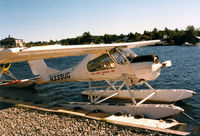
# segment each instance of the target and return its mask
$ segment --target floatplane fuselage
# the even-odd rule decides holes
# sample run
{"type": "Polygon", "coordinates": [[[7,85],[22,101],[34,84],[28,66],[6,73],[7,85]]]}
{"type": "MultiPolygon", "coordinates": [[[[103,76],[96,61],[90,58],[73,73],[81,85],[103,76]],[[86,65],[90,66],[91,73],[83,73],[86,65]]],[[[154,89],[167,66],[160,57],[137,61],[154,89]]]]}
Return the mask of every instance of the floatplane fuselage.
{"type": "Polygon", "coordinates": [[[129,49],[123,50],[115,49],[109,50],[111,51],[95,54],[89,55],[84,58],[81,63],[76,66],[60,71],[47,67],[43,60],[38,60],[28,61],[29,64],[32,70],[33,74],[41,76],[37,80],[37,84],[57,83],[61,82],[82,81],[87,81],[91,80],[92,81],[111,80],[115,80],[123,75],[127,76],[131,85],[141,84],[147,81],[156,79],[160,74],[160,68],[166,66],[166,62],[162,64],[159,61],[158,57],[155,55],[150,55],[138,56],[129,49]],[[159,65],[159,68],[153,69],[155,66],[153,65],[159,65]]]}

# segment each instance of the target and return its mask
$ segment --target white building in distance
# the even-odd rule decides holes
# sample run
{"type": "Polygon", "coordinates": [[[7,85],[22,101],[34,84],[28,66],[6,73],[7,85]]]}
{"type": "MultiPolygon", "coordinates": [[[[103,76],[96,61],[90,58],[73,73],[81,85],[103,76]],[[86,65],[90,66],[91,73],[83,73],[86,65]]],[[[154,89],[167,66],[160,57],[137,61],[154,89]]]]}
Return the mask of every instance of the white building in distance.
{"type": "Polygon", "coordinates": [[[16,47],[23,47],[23,42],[24,44],[23,40],[24,39],[15,39],[16,47]]]}

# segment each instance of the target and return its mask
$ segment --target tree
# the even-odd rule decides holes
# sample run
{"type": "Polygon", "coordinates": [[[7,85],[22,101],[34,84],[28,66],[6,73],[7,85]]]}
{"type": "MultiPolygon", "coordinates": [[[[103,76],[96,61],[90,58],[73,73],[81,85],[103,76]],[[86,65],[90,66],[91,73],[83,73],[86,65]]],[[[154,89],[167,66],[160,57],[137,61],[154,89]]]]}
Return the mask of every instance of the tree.
{"type": "MultiPolygon", "coordinates": [[[[50,40],[49,44],[52,45],[56,43],[52,40],[50,40]]],[[[47,42],[47,44],[48,44],[48,43],[47,42]]]]}
{"type": "Polygon", "coordinates": [[[5,46],[5,48],[11,48],[16,46],[16,43],[14,38],[11,38],[9,35],[9,37],[4,39],[0,41],[0,45],[5,46]]]}
{"type": "Polygon", "coordinates": [[[60,44],[63,45],[68,45],[68,41],[66,39],[62,39],[61,41],[60,39],[60,44]]]}
{"type": "Polygon", "coordinates": [[[162,31],[158,31],[158,29],[154,28],[152,32],[153,33],[152,38],[153,39],[161,39],[163,35],[162,31]]]}
{"type": "Polygon", "coordinates": [[[133,41],[134,39],[134,35],[131,31],[127,36],[129,41],[133,41]]]}
{"type": "Polygon", "coordinates": [[[93,36],[92,41],[93,42],[96,44],[104,43],[103,42],[103,36],[93,36]]]}
{"type": "Polygon", "coordinates": [[[151,40],[151,37],[145,34],[143,34],[141,38],[143,40],[151,40]]]}
{"type": "Polygon", "coordinates": [[[136,32],[134,35],[134,41],[140,41],[141,39],[142,34],[141,36],[141,34],[136,32]]]}
{"type": "Polygon", "coordinates": [[[187,42],[195,44],[197,42],[196,37],[198,33],[195,28],[194,26],[188,26],[186,29],[185,37],[187,41],[187,42]]]}
{"type": "Polygon", "coordinates": [[[197,31],[197,35],[200,36],[200,28],[198,28],[197,31]]]}
{"type": "Polygon", "coordinates": [[[88,44],[92,42],[92,37],[90,33],[91,32],[84,32],[81,38],[80,37],[80,42],[86,44],[88,44]]]}
{"type": "Polygon", "coordinates": [[[111,35],[105,34],[103,37],[104,43],[112,43],[112,40],[111,35]]]}

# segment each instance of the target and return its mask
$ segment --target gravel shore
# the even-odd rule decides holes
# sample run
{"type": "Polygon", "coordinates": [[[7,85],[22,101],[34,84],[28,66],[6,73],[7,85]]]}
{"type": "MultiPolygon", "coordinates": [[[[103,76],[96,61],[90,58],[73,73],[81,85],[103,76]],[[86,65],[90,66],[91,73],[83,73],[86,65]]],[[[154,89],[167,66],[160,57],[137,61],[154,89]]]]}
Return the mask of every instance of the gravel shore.
{"type": "Polygon", "coordinates": [[[1,109],[0,112],[0,136],[17,135],[57,135],[78,136],[82,136],[80,135],[89,136],[131,136],[142,136],[146,135],[155,136],[167,135],[168,134],[163,134],[156,132],[128,127],[121,126],[108,123],[107,123],[103,121],[98,121],[84,118],[75,116],[71,116],[66,114],[60,114],[40,111],[28,109],[13,107],[9,107],[11,108],[1,109]]]}

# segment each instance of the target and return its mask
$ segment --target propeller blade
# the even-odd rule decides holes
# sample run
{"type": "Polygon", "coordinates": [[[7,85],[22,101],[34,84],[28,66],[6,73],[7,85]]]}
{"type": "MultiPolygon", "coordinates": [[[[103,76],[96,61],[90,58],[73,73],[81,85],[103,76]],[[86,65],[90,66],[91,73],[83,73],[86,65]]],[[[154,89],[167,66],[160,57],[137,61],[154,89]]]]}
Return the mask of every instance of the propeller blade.
{"type": "Polygon", "coordinates": [[[169,61],[166,61],[162,63],[162,67],[168,67],[172,66],[172,64],[171,60],[167,60],[169,61]]]}

